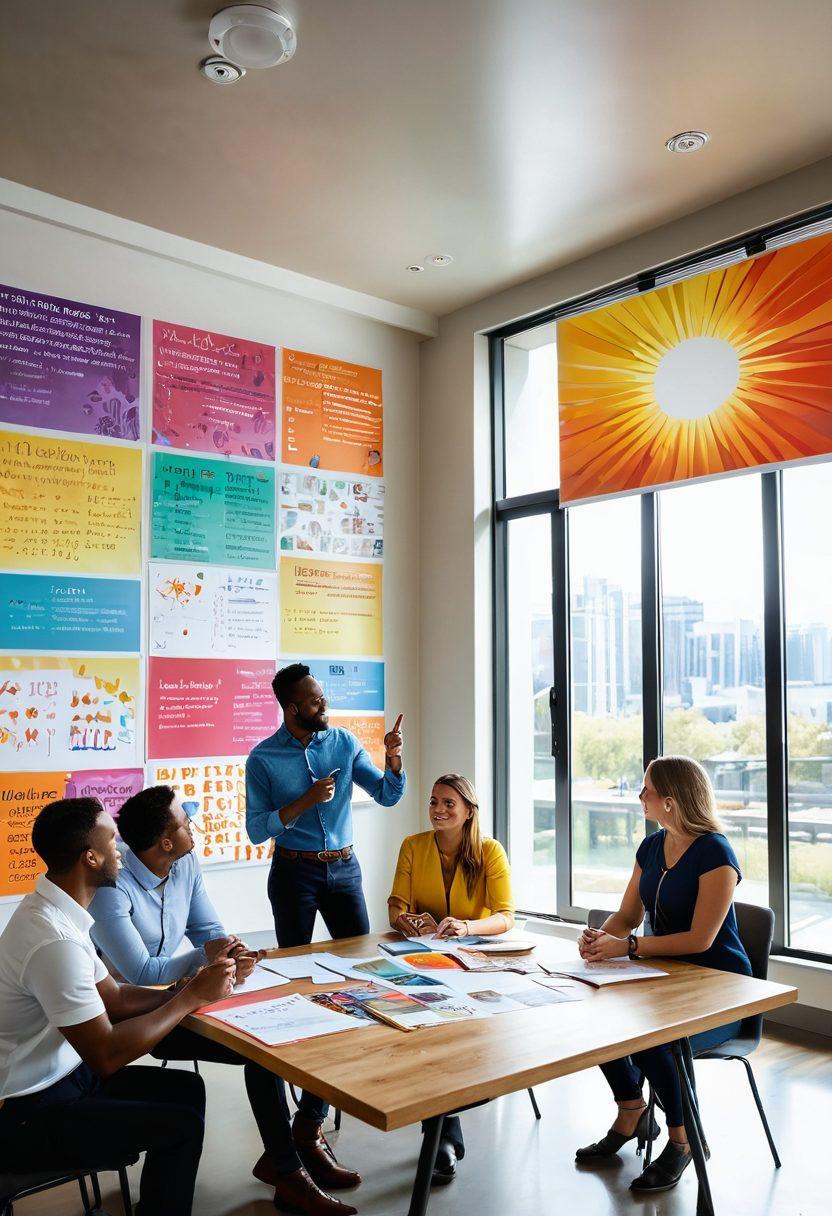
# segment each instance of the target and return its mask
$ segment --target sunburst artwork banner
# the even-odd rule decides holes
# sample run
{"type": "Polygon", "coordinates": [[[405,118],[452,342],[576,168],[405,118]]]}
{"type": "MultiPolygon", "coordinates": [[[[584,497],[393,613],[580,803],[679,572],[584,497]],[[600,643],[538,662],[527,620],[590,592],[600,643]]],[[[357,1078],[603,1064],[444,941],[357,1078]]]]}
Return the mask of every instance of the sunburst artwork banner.
{"type": "Polygon", "coordinates": [[[832,237],[823,236],[630,298],[610,306],[557,323],[561,499],[562,504],[832,454],[832,237]]]}

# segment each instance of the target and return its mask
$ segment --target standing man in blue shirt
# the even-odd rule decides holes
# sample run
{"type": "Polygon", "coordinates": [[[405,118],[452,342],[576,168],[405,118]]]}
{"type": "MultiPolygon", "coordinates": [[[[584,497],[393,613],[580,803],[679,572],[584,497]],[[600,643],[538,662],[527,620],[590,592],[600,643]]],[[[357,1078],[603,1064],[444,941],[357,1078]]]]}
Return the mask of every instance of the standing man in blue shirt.
{"type": "Polygon", "coordinates": [[[402,765],[401,714],[384,740],[386,760],[384,773],[377,769],[355,736],[343,728],[329,728],[328,708],[323,689],[305,664],[294,663],[278,671],[271,685],[285,717],[280,729],[253,749],[246,764],[247,832],[255,844],[273,837],[276,844],[267,888],[280,948],[311,943],[316,915],[319,910],[332,939],[368,934],[369,922],[362,888],[360,867],[353,851],[351,792],[354,781],[380,805],[390,807],[399,802],[407,785],[402,765]]]}

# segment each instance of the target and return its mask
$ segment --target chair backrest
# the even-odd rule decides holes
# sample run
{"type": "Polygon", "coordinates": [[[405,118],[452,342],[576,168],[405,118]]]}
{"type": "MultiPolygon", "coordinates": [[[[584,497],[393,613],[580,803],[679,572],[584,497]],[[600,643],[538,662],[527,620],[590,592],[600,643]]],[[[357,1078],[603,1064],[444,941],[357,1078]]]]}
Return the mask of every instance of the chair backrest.
{"type": "Polygon", "coordinates": [[[748,956],[754,977],[764,981],[767,977],[771,947],[773,942],[774,914],[771,908],[736,902],[734,905],[739,936],[748,956]]]}
{"type": "Polygon", "coordinates": [[[600,929],[605,921],[612,913],[602,909],[592,909],[588,912],[587,921],[588,928],[600,929]]]}

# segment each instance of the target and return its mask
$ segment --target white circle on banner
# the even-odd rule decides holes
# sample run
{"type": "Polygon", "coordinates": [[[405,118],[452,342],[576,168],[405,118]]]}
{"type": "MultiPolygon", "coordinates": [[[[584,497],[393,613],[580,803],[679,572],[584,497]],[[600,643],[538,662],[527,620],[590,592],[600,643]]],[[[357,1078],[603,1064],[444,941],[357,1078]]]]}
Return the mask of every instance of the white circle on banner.
{"type": "Polygon", "coordinates": [[[740,361],[737,352],[729,342],[719,338],[700,336],[686,339],[668,351],[659,362],[654,379],[654,392],[657,403],[663,411],[671,417],[682,420],[690,420],[704,417],[723,404],[737,387],[740,371],[740,361]]]}

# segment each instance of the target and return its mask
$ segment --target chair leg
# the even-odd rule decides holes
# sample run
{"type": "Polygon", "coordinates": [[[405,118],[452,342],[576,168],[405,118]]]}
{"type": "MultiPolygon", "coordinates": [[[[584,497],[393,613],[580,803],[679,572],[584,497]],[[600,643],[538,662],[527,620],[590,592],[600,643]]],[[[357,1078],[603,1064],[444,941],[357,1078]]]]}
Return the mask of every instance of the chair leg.
{"type": "Polygon", "coordinates": [[[535,1119],[539,1121],[542,1117],[533,1088],[529,1087],[527,1091],[534,1113],[535,1119]]]}
{"type": "Polygon", "coordinates": [[[342,1112],[340,1108],[336,1108],[334,1116],[334,1125],[335,1131],[339,1131],[341,1126],[342,1112]]]}
{"type": "Polygon", "coordinates": [[[649,1133],[655,1116],[656,1098],[652,1085],[648,1081],[648,1116],[647,1120],[648,1124],[648,1136],[645,1149],[644,1164],[645,1171],[650,1165],[652,1160],[653,1140],[649,1133]]]}
{"type": "Polygon", "coordinates": [[[90,1216],[94,1209],[90,1202],[89,1192],[87,1186],[86,1177],[82,1175],[77,1178],[85,1216],[90,1216]]]}
{"type": "Polygon", "coordinates": [[[133,1211],[129,1180],[126,1168],[121,1166],[118,1171],[120,1187],[124,1216],[133,1216],[133,1211]]]}
{"type": "Polygon", "coordinates": [[[738,1057],[745,1067],[752,1092],[757,1108],[768,1142],[776,1168],[781,1168],[781,1163],[758,1090],[751,1065],[746,1057],[738,1057]]]}
{"type": "Polygon", "coordinates": [[[194,1059],[193,1064],[194,1070],[197,1075],[200,1075],[200,1072],[198,1060],[194,1059]]]}
{"type": "Polygon", "coordinates": [[[90,1177],[92,1186],[94,1203],[96,1208],[101,1208],[102,1199],[98,1175],[94,1172],[90,1177]]]}
{"type": "Polygon", "coordinates": [[[167,1067],[168,1061],[167,1059],[161,1061],[161,1069],[164,1069],[163,1070],[167,1067]]]}

